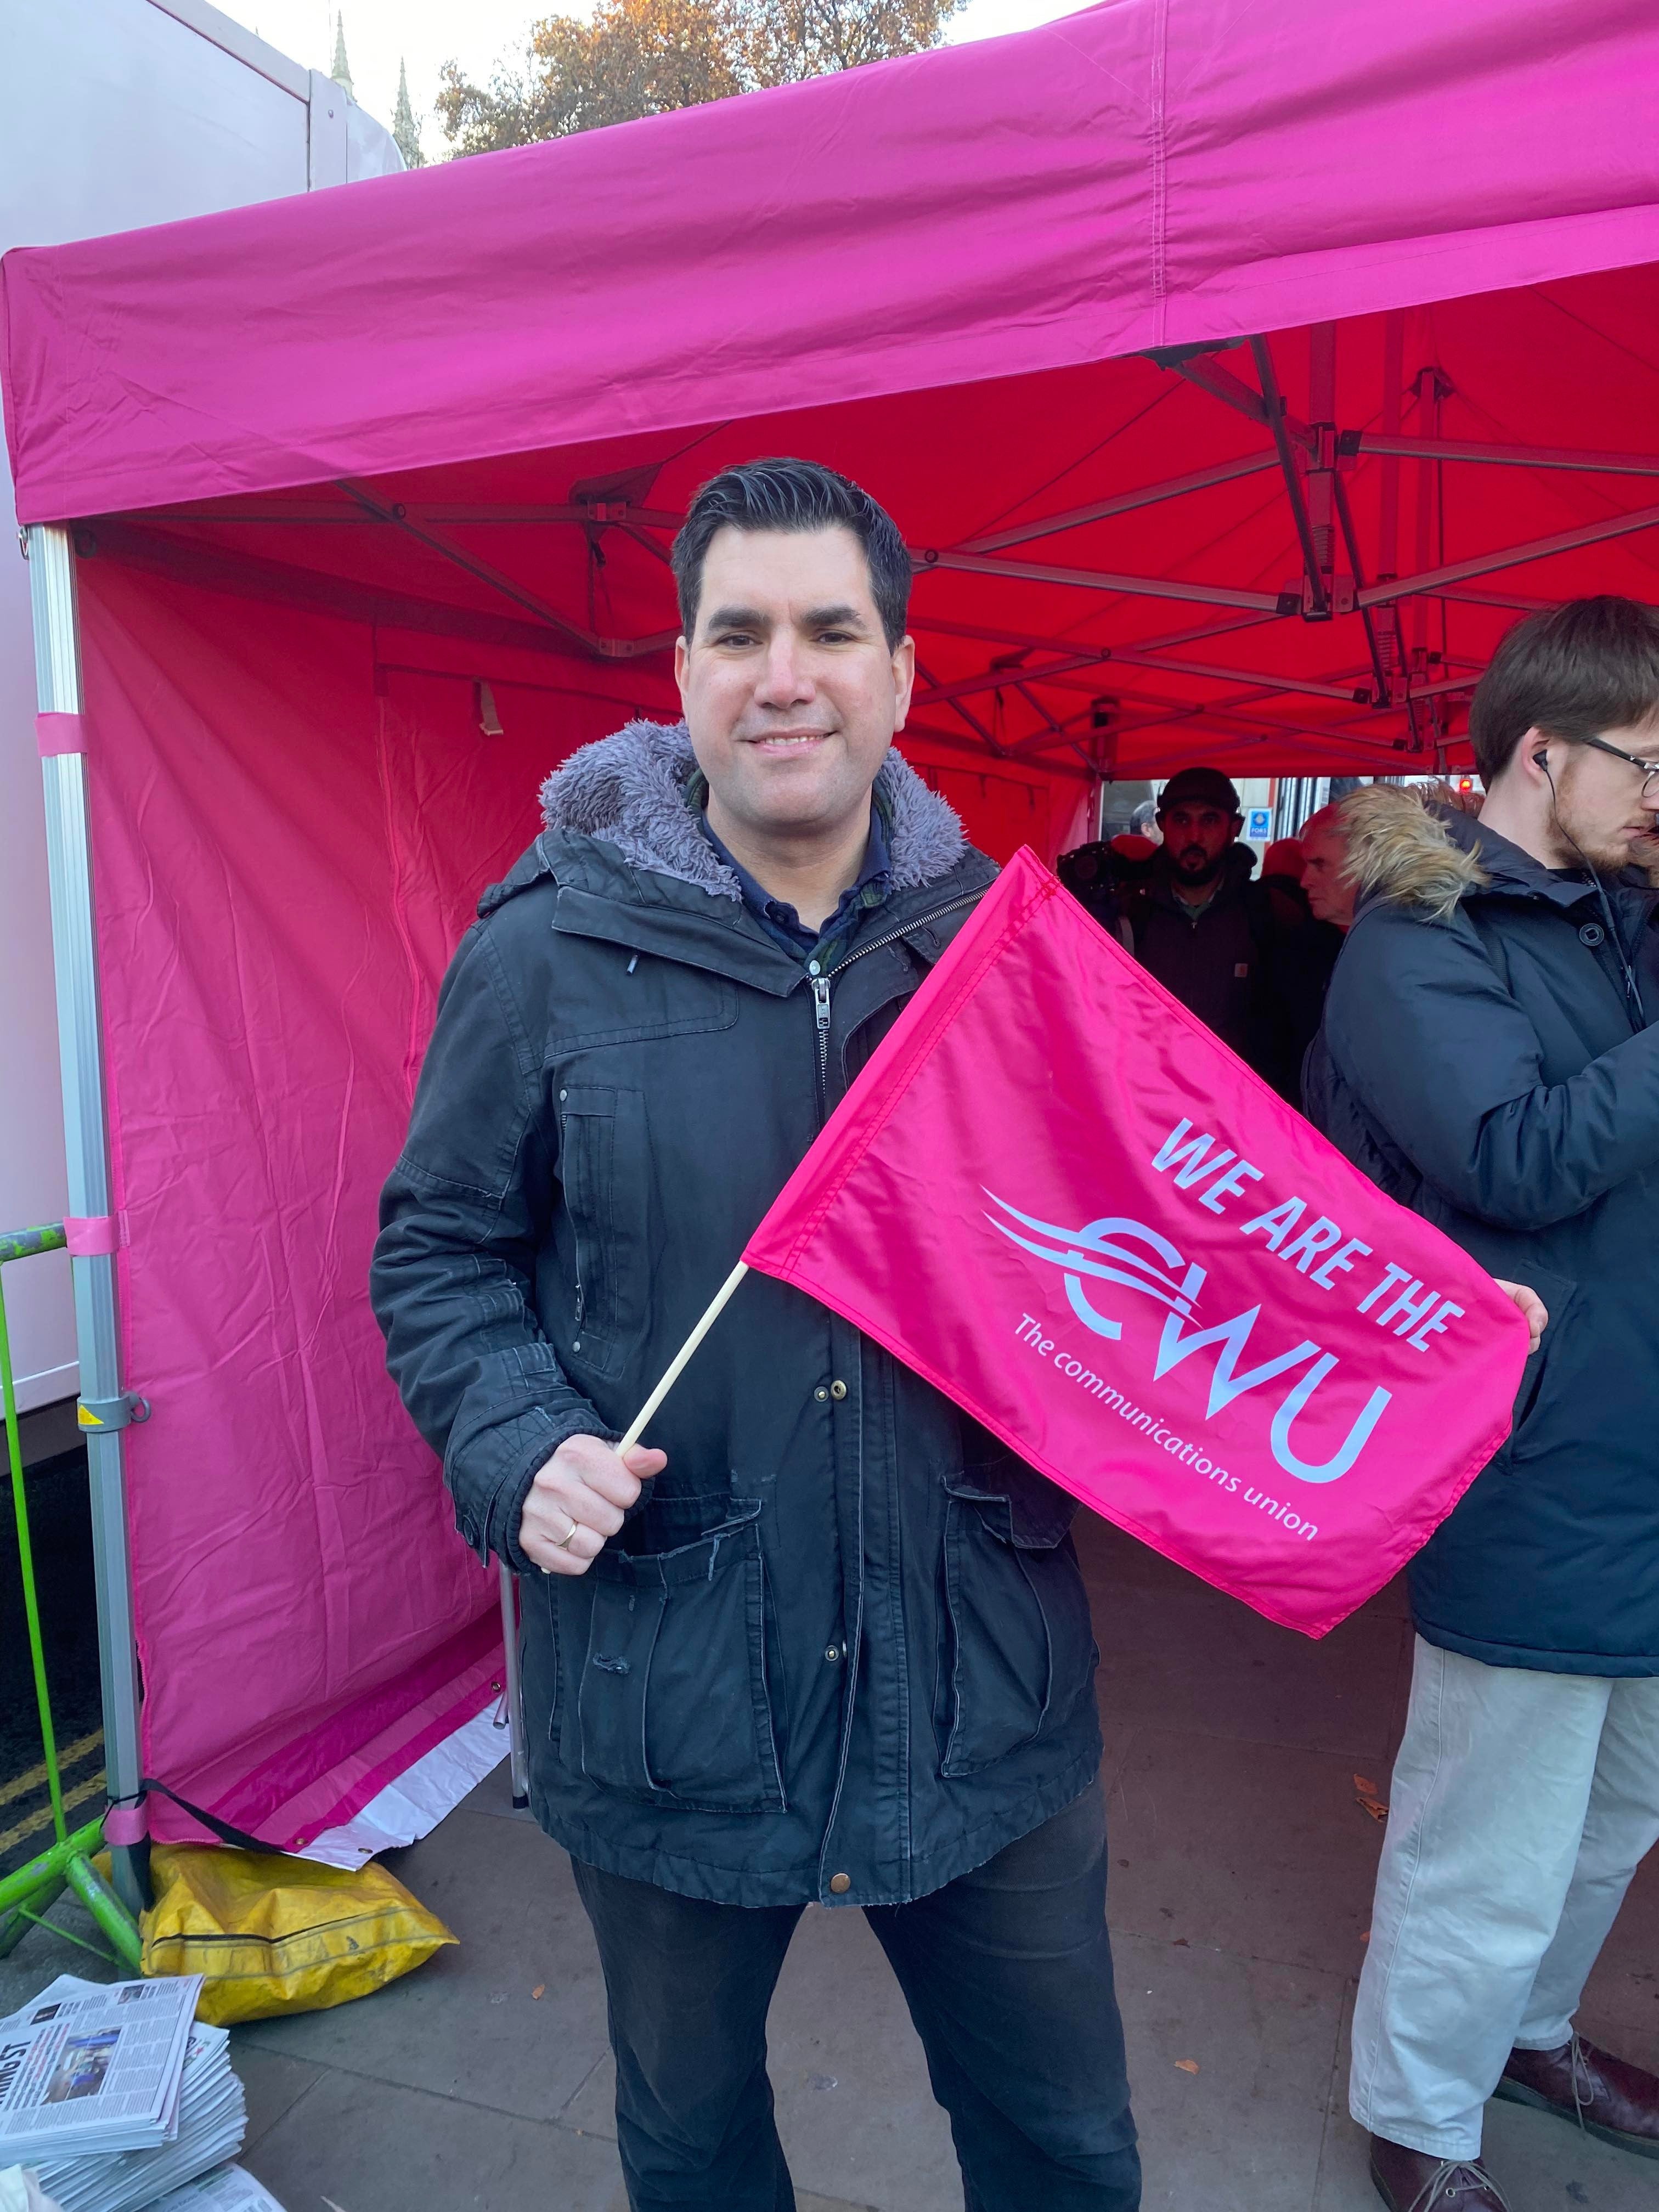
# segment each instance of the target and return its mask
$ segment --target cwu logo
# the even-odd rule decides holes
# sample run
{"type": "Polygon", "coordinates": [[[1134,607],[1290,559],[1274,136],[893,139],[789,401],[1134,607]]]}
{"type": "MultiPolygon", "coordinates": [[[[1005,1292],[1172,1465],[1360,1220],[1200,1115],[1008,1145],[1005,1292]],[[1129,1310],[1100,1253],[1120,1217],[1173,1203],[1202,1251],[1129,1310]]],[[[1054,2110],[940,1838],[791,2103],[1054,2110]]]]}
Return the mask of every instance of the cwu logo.
{"type": "Polygon", "coordinates": [[[1076,1318],[1094,1333],[1114,1342],[1122,1340],[1122,1321],[1100,1310],[1090,1286],[1109,1283],[1165,1308],[1152,1373],[1158,1381],[1195,1353],[1212,1350],[1215,1360],[1205,1414],[1210,1419],[1243,1395],[1302,1371],[1285,1391],[1270,1423],[1269,1441],[1275,1461],[1285,1472],[1310,1484],[1334,1481],[1353,1467],[1391,1400],[1391,1391],[1376,1387],[1332,1457],[1316,1464],[1302,1458],[1293,1447],[1291,1430],[1338,1365],[1337,1358],[1305,1338],[1287,1351],[1245,1366],[1261,1309],[1259,1304],[1209,1328],[1198,1323],[1196,1308],[1207,1273],[1158,1231],[1127,1218],[1104,1217],[1073,1230],[1032,1218],[987,1189],[984,1194],[1006,1219],[988,1212],[989,1224],[1022,1249],[1061,1269],[1066,1297],[1076,1318]]]}

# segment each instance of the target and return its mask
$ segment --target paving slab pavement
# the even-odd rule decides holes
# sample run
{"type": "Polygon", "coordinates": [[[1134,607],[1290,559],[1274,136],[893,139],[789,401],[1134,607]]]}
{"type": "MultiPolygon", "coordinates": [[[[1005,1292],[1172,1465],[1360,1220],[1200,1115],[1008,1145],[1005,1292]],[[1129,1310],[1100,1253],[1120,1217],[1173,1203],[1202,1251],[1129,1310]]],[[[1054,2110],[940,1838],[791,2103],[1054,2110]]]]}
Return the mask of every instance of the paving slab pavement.
{"type": "MultiPolygon", "coordinates": [[[[240,2045],[538,2122],[560,2115],[606,2052],[605,2007],[598,1959],[565,1856],[530,1820],[504,1820],[462,1808],[416,1847],[386,1855],[385,1863],[463,1939],[458,1946],[440,1950],[424,1966],[368,2000],[334,2009],[249,2024],[236,2032],[240,2045]]],[[[506,1803],[508,1791],[503,1774],[486,1784],[506,1803]]]]}
{"type": "MultiPolygon", "coordinates": [[[[1358,1799],[1385,1795],[1410,1672],[1410,1626],[1397,1584],[1319,1644],[1273,1627],[1087,1516],[1079,1532],[1100,1644],[1112,1862],[1109,1905],[1146,2175],[1146,2212],[1376,2212],[1360,2135],[1346,2113],[1346,2033],[1382,1831],[1358,1799]]],[[[402,1983],[339,2011],[250,2025],[233,2039],[251,2110],[246,2162],[292,2212],[626,2212],[614,2147],[611,2081],[598,1962],[564,1856],[511,1802],[500,1769],[429,1837],[389,1863],[463,1939],[402,1983]]],[[[786,1964],[770,2024],[772,2080],[802,2212],[961,2212],[951,2139],[898,1992],[860,1914],[809,1908],[786,1964]]],[[[1543,2115],[1497,2103],[1488,2109],[1487,2153],[1517,2212],[1656,2212],[1659,2171],[1543,2115]]],[[[1585,2032],[1659,2070],[1659,1854],[1641,1869],[1585,1997],[1585,2032]]],[[[99,1971],[62,1939],[40,1931],[0,1966],[0,2008],[9,2008],[62,1968],[99,1971]]]]}

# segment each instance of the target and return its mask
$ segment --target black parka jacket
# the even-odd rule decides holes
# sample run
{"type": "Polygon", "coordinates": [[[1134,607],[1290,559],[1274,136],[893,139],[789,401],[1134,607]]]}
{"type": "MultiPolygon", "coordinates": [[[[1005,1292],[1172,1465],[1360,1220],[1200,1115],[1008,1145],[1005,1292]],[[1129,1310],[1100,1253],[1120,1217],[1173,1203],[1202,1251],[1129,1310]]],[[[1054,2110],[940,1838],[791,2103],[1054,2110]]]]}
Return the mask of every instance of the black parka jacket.
{"type": "Polygon", "coordinates": [[[1594,884],[1554,874],[1476,822],[1430,812],[1413,794],[1377,787],[1363,793],[1349,847],[1368,891],[1334,971],[1322,1037],[1309,1057],[1308,1110],[1336,1144],[1395,1197],[1437,1225],[1494,1273],[1535,1286],[1551,1312],[1543,1346],[1525,1370],[1512,1437],[1412,1565],[1411,1588],[1418,1630],[1430,1642],[1493,1664],[1616,1677],[1659,1674],[1659,1030],[1651,891],[1632,882],[1608,886],[1619,931],[1643,990],[1635,1004],[1594,884]]]}
{"type": "Polygon", "coordinates": [[[1223,856],[1219,884],[1209,905],[1195,912],[1176,896],[1168,848],[1160,846],[1139,878],[1124,885],[1117,908],[1131,927],[1134,955],[1147,970],[1282,1095],[1296,1102],[1302,1056],[1317,1024],[1303,1014],[1310,991],[1303,976],[1308,958],[1302,939],[1311,939],[1314,924],[1290,897],[1252,879],[1256,860],[1249,847],[1234,844],[1223,856]]]}
{"type": "Polygon", "coordinates": [[[544,792],[549,828],[483,904],[446,980],[404,1152],[385,1190],[372,1292],[404,1404],[443,1462],[462,1535],[521,1571],[524,1682],[533,1807],[545,1828],[582,1861],[694,1896],[743,1905],[902,1903],[943,1885],[1038,1825],[1087,1787],[1100,1758],[1089,1611],[1068,1529],[1076,1504],[836,1316],[767,1276],[747,1277],[646,1433],[669,1466],[586,1576],[541,1576],[517,1549],[519,1515],[535,1469],[572,1433],[617,1436],[641,1406],[848,1085],[994,875],[949,811],[894,753],[880,771],[895,887],[885,904],[860,915],[824,986],[752,917],[685,803],[692,759],[683,731],[641,723],[574,756],[544,792]]]}

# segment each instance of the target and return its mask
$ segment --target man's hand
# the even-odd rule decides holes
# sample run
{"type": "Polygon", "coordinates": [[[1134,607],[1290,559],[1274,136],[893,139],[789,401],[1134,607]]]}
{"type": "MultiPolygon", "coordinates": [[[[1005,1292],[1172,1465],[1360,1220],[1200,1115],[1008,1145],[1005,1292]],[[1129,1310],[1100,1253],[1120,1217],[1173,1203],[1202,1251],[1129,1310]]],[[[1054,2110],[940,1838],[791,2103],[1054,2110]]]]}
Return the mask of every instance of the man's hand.
{"type": "Polygon", "coordinates": [[[1498,1285],[1516,1304],[1528,1322],[1530,1334],[1529,1355],[1537,1351],[1548,1321],[1547,1311],[1538,1294],[1528,1286],[1501,1279],[1494,1279],[1498,1285]]]}
{"type": "Polygon", "coordinates": [[[522,1510],[519,1539],[522,1550],[543,1571],[563,1575],[582,1575],[611,1535],[622,1528],[626,1510],[636,1502],[644,1481],[666,1467],[665,1452],[635,1445],[623,1457],[600,1438],[580,1433],[564,1441],[536,1474],[522,1510]]]}

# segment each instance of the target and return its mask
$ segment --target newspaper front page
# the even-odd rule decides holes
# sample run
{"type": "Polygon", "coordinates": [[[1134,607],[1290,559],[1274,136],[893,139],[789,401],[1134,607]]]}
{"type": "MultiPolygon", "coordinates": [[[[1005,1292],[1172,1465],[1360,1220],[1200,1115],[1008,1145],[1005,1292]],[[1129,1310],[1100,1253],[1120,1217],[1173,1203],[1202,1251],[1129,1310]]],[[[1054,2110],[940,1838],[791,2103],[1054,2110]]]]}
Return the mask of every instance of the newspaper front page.
{"type": "Polygon", "coordinates": [[[177,2126],[179,2085],[201,1978],[191,1976],[89,1987],[63,1977],[34,2002],[0,2023],[0,2165],[82,2152],[133,2150],[161,2143],[177,2126]]]}

